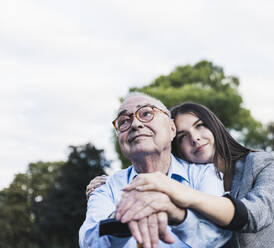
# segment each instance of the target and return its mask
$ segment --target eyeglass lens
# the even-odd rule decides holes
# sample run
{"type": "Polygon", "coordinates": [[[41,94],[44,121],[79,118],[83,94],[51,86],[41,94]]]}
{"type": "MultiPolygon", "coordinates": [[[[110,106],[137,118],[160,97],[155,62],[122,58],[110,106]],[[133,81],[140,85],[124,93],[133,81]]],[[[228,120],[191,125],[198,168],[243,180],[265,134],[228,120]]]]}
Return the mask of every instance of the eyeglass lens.
{"type": "MultiPolygon", "coordinates": [[[[134,115],[136,116],[139,121],[144,122],[148,122],[152,120],[154,116],[153,108],[148,106],[144,106],[146,107],[142,107],[136,111],[134,115]]],[[[120,131],[123,131],[127,129],[131,126],[133,119],[133,114],[131,115],[121,115],[117,120],[117,126],[120,131]]]]}

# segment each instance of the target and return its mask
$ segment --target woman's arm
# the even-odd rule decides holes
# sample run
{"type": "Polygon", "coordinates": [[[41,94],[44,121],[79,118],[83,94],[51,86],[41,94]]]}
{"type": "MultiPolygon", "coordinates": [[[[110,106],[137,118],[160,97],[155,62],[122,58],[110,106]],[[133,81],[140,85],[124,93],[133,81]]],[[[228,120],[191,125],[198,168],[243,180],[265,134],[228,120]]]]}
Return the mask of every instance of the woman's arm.
{"type": "Polygon", "coordinates": [[[237,183],[240,184],[240,190],[238,194],[241,201],[246,207],[248,212],[248,223],[243,227],[242,231],[248,233],[253,232],[251,233],[257,232],[271,225],[274,221],[274,183],[273,179],[274,175],[274,157],[271,153],[265,152],[252,152],[246,159],[244,165],[240,163],[240,167],[244,169],[240,172],[244,175],[243,176],[242,180],[237,183]]]}
{"type": "Polygon", "coordinates": [[[195,209],[213,222],[219,225],[224,226],[229,224],[233,218],[235,211],[234,205],[231,200],[225,197],[221,197],[207,194],[191,188],[168,177],[161,173],[157,172],[155,173],[151,173],[141,174],[136,177],[130,185],[124,189],[125,191],[130,190],[134,188],[140,191],[159,191],[167,194],[176,205],[181,208],[188,208],[195,209]]]}

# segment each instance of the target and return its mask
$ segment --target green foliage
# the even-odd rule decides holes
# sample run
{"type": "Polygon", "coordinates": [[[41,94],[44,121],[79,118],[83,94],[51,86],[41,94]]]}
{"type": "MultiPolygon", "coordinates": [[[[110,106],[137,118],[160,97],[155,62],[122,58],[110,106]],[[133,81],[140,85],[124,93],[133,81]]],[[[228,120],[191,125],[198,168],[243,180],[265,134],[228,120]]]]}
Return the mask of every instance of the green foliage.
{"type": "MultiPolygon", "coordinates": [[[[263,149],[270,146],[270,142],[266,130],[261,123],[253,118],[249,110],[243,107],[243,99],[238,91],[238,87],[240,83],[238,78],[234,76],[225,75],[223,68],[215,65],[211,62],[203,60],[192,66],[193,65],[178,66],[168,75],[161,75],[148,85],[138,88],[131,88],[129,92],[139,91],[160,99],[168,108],[172,107],[186,101],[193,101],[205,105],[215,113],[229,130],[233,130],[237,131],[238,137],[236,137],[240,142],[249,147],[263,149]]],[[[122,163],[122,167],[126,168],[129,163],[123,159],[116,140],[115,148],[122,163]]]]}
{"type": "Polygon", "coordinates": [[[38,216],[35,212],[33,208],[36,201],[46,196],[56,176],[56,172],[59,166],[64,163],[60,162],[48,163],[40,162],[30,164],[26,173],[21,173],[16,175],[15,178],[9,187],[0,192],[1,198],[0,197],[1,214],[0,221],[2,229],[0,233],[0,247],[16,248],[23,247],[29,248],[44,247],[39,245],[39,232],[37,232],[36,220],[38,216]]]}
{"type": "Polygon", "coordinates": [[[49,193],[44,201],[42,201],[37,207],[42,210],[41,217],[39,223],[42,233],[46,233],[51,239],[47,241],[48,243],[57,244],[61,247],[78,247],[78,233],[80,226],[84,221],[86,210],[86,204],[85,192],[86,186],[92,178],[105,173],[104,169],[110,165],[108,161],[104,158],[102,150],[98,150],[90,144],[82,146],[70,146],[71,151],[67,162],[59,171],[54,186],[49,193]]]}
{"type": "Polygon", "coordinates": [[[273,151],[274,149],[274,122],[270,122],[267,126],[267,133],[268,141],[266,145],[266,148],[264,149],[271,151],[273,151]]]}
{"type": "Polygon", "coordinates": [[[91,179],[99,175],[105,174],[105,168],[109,167],[110,163],[104,157],[103,150],[98,150],[92,144],[88,144],[81,146],[71,146],[67,162],[54,162],[50,163],[40,162],[30,164],[26,173],[17,175],[9,187],[0,192],[0,208],[1,206],[0,219],[1,228],[0,237],[0,247],[11,248],[58,248],[65,247],[70,248],[78,246],[78,231],[84,219],[86,210],[85,188],[91,179]]]}

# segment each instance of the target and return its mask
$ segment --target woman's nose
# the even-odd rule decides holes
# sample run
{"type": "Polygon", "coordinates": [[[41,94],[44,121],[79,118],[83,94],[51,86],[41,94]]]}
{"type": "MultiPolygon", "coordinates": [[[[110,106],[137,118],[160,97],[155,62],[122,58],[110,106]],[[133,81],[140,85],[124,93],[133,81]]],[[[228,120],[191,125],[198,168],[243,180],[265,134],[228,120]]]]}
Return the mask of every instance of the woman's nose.
{"type": "Polygon", "coordinates": [[[191,136],[191,141],[192,145],[193,145],[200,141],[200,137],[198,133],[192,133],[191,136]]]}

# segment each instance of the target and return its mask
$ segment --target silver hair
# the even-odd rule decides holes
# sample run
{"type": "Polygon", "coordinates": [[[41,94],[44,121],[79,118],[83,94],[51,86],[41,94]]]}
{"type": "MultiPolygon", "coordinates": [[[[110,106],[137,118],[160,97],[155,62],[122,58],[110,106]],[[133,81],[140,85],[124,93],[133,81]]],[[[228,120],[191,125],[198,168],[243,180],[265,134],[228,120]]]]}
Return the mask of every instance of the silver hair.
{"type": "Polygon", "coordinates": [[[131,92],[126,95],[126,96],[123,100],[121,104],[122,104],[127,100],[130,98],[135,97],[141,96],[144,97],[149,98],[156,102],[157,106],[158,107],[162,109],[163,110],[168,113],[169,117],[171,116],[170,112],[166,106],[164,105],[162,101],[156,98],[144,93],[140,92],[131,92]]]}

